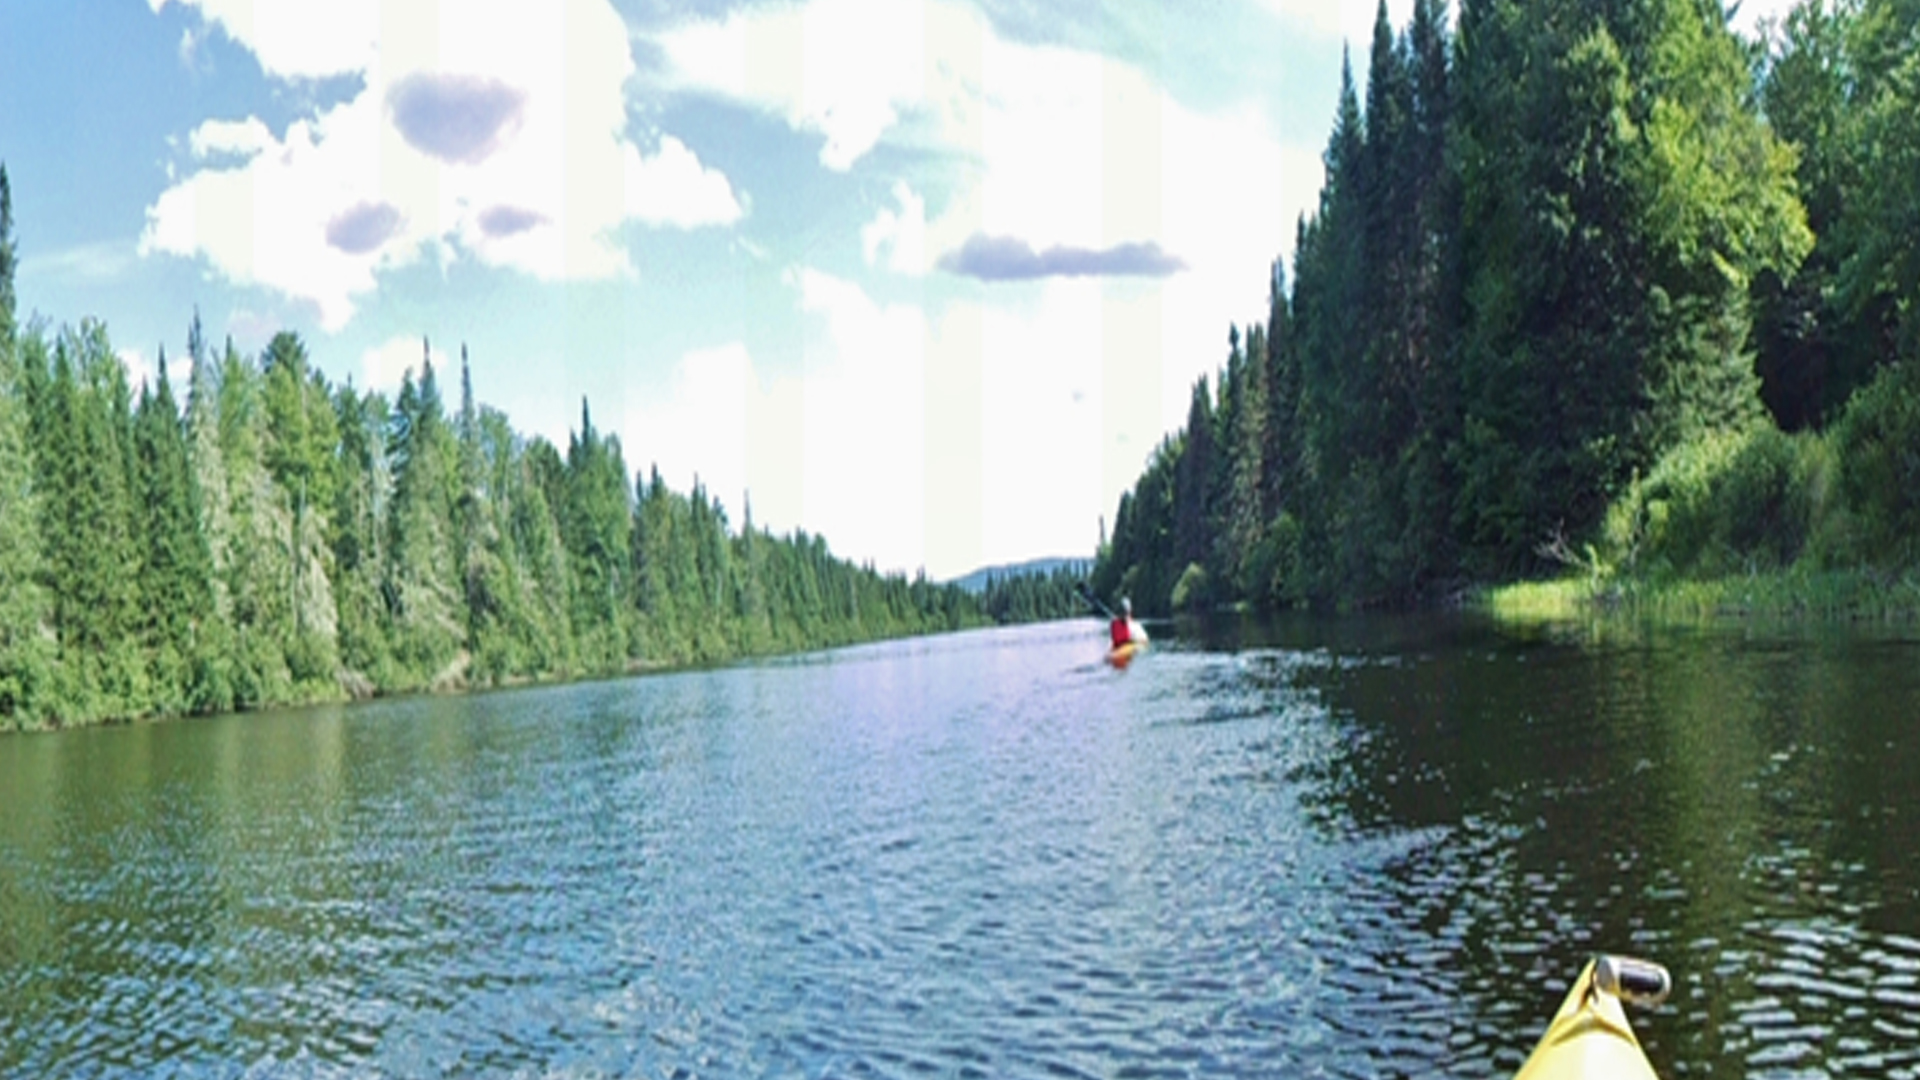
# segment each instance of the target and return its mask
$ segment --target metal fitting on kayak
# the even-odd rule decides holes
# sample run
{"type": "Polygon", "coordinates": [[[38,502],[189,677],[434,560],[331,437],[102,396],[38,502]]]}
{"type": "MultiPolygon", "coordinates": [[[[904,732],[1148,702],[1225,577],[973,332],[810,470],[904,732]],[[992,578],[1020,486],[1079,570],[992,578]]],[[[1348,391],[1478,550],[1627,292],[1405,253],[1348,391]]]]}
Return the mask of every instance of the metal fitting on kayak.
{"type": "Polygon", "coordinates": [[[1671,991],[1672,983],[1669,973],[1662,965],[1641,959],[1608,955],[1600,955],[1595,961],[1594,984],[1600,991],[1639,1006],[1654,1006],[1664,1001],[1671,991]]]}

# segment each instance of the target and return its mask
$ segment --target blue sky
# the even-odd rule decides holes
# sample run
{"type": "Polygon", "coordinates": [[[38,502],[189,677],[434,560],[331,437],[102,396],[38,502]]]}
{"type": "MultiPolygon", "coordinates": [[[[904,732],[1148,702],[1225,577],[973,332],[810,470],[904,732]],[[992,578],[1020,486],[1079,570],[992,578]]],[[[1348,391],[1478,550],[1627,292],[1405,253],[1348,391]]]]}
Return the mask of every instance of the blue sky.
{"type": "Polygon", "coordinates": [[[823,533],[838,554],[944,579],[988,563],[1092,551],[1099,527],[1163,435],[1183,421],[1190,382],[1223,362],[1228,324],[1263,318],[1268,264],[1289,254],[1296,218],[1316,200],[1344,40],[1363,57],[1375,1],[804,0],[778,3],[680,3],[669,0],[8,0],[0,17],[0,152],[13,184],[21,308],[58,323],[101,317],[136,378],[152,378],[163,346],[175,379],[191,312],[250,352],[283,327],[298,332],[330,379],[391,390],[430,340],[437,366],[469,348],[477,397],[563,446],[585,395],[636,471],[655,465],[677,489],[700,479],[737,521],[749,495],[756,524],[823,533]]]}

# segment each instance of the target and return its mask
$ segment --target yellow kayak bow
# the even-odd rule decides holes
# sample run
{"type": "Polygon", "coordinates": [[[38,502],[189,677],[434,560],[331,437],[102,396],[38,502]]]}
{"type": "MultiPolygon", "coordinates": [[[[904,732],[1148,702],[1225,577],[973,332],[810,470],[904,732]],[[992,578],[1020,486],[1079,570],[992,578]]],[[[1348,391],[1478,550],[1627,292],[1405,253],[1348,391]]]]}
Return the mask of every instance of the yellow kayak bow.
{"type": "Polygon", "coordinates": [[[1569,992],[1542,1039],[1516,1075],[1514,1080],[1658,1080],[1628,1021],[1621,1003],[1623,999],[1639,1004],[1657,1004],[1669,991],[1672,983],[1665,969],[1647,961],[1602,955],[1588,964],[1569,992]]]}

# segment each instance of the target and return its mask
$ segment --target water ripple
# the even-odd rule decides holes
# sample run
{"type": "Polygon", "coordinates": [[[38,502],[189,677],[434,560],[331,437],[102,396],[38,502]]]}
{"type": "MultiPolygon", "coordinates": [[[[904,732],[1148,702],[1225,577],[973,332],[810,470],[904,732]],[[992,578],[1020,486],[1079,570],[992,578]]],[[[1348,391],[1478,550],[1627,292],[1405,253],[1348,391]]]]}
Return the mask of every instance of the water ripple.
{"type": "MultiPolygon", "coordinates": [[[[0,830],[0,1076],[922,1076],[1504,1075],[1517,1066],[1585,951],[1620,947],[1658,954],[1680,977],[1673,1003],[1636,1019],[1662,1074],[1920,1077],[1920,917],[1902,823],[1913,819],[1908,743],[1835,720],[1774,642],[1756,659],[1713,638],[1656,650],[1491,638],[1450,625],[1336,634],[1338,646],[1247,643],[1227,653],[1166,643],[1123,673],[1100,665],[1097,626],[1067,624],[861,649],[730,671],[0,741],[0,789],[16,800],[0,830]]],[[[1911,653],[1802,653],[1835,683],[1912,695],[1911,653]]]]}

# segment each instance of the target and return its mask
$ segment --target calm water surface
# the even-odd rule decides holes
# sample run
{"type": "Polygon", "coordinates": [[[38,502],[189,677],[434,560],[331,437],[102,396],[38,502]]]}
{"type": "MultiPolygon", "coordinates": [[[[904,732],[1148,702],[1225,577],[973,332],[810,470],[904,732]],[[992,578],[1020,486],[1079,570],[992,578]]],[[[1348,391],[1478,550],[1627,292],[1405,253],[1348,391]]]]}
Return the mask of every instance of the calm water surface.
{"type": "Polygon", "coordinates": [[[1511,1074],[1589,950],[1631,950],[1666,962],[1679,984],[1669,1005],[1635,1018],[1664,1076],[1920,1076],[1920,641],[1884,634],[1583,628],[1520,633],[1453,617],[1186,627],[1123,673],[1099,663],[1104,629],[1091,621],[879,645],[775,664],[588,685],[0,739],[0,1076],[1351,1076],[1511,1074]]]}

